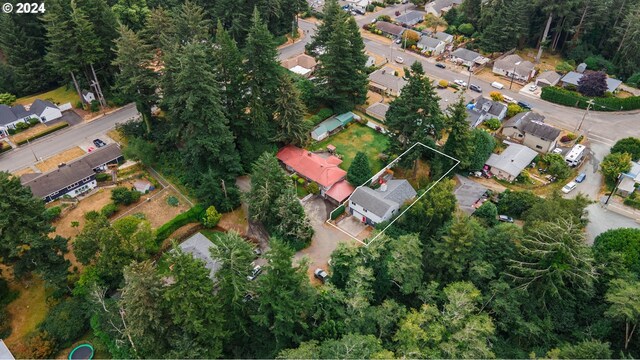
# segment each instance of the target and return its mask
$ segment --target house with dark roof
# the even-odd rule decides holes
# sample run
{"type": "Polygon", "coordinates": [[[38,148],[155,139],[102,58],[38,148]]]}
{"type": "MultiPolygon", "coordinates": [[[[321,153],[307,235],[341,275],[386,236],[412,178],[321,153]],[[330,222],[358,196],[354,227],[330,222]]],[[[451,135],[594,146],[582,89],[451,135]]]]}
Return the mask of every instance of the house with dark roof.
{"type": "Polygon", "coordinates": [[[425,6],[425,11],[439,17],[443,15],[447,12],[452,8],[461,4],[462,4],[463,0],[437,0],[429,2],[425,6]]]}
{"type": "Polygon", "coordinates": [[[389,105],[381,102],[373,104],[366,109],[366,114],[371,116],[379,120],[384,121],[386,120],[386,114],[389,108],[389,105]]]}
{"type": "Polygon", "coordinates": [[[454,36],[445,32],[439,31],[432,35],[435,38],[439,40],[444,42],[446,44],[451,44],[454,40],[454,36]]]}
{"type": "Polygon", "coordinates": [[[414,199],[417,193],[406,179],[394,179],[382,184],[377,190],[366,186],[358,187],[349,200],[349,213],[363,222],[369,225],[374,226],[379,223],[389,220],[394,216],[398,214],[400,207],[406,202],[414,199]]]}
{"type": "Polygon", "coordinates": [[[476,127],[486,120],[493,118],[495,118],[502,121],[506,115],[507,111],[507,107],[505,104],[482,97],[479,97],[476,102],[468,105],[466,110],[468,116],[467,118],[472,128],[476,127]]]}
{"type": "Polygon", "coordinates": [[[318,184],[320,189],[321,196],[337,203],[341,203],[350,196],[354,189],[346,180],[347,172],[339,167],[343,160],[333,155],[323,156],[291,145],[287,145],[279,150],[276,156],[285,166],[288,171],[297,174],[307,180],[318,184]]]}
{"type": "Polygon", "coordinates": [[[446,45],[443,41],[429,36],[422,36],[418,42],[417,47],[421,49],[423,53],[429,53],[433,56],[437,56],[441,54],[445,51],[446,45]]]}
{"type": "Polygon", "coordinates": [[[28,123],[30,119],[36,119],[41,122],[45,122],[57,119],[63,116],[58,107],[52,103],[44,100],[36,99],[30,107],[28,108],[20,104],[15,105],[11,107],[0,103],[0,138],[7,136],[10,129],[15,129],[17,124],[21,123],[28,123]]]}
{"type": "Polygon", "coordinates": [[[373,72],[368,77],[370,82],[369,87],[371,91],[390,96],[399,96],[401,93],[401,89],[408,83],[403,78],[395,75],[396,70],[386,66],[373,72]]]}
{"type": "Polygon", "coordinates": [[[552,150],[556,146],[556,142],[561,130],[550,125],[544,123],[544,116],[530,111],[517,114],[503,124],[502,134],[511,140],[519,142],[532,149],[542,153],[546,153],[552,150]]]}
{"type": "Polygon", "coordinates": [[[404,27],[397,25],[384,21],[379,21],[375,23],[375,28],[379,30],[384,34],[388,36],[396,37],[400,37],[406,29],[404,27]]]}
{"type": "Polygon", "coordinates": [[[418,11],[411,11],[396,17],[396,19],[395,19],[397,23],[404,24],[408,26],[413,26],[423,21],[425,13],[418,11]]]}
{"type": "MultiPolygon", "coordinates": [[[[563,87],[567,86],[572,85],[577,87],[580,80],[584,74],[572,71],[562,77],[560,81],[563,87]]],[[[620,80],[611,78],[607,76],[606,80],[607,86],[607,91],[611,92],[611,93],[615,92],[622,83],[620,80]]]]}
{"type": "Polygon", "coordinates": [[[61,163],[57,169],[41,174],[33,173],[24,175],[20,178],[22,185],[29,187],[33,195],[41,198],[46,202],[50,202],[64,196],[76,197],[85,193],[93,189],[98,185],[95,176],[98,172],[106,170],[108,164],[116,164],[124,160],[122,153],[118,145],[114,143],[94,151],[82,157],[67,164],[61,163]]]}
{"type": "Polygon", "coordinates": [[[215,275],[222,265],[221,262],[213,258],[210,251],[211,248],[216,246],[211,240],[199,232],[198,232],[177,246],[184,252],[189,254],[194,258],[203,262],[206,269],[209,270],[209,278],[216,281],[215,275]]]}
{"type": "Polygon", "coordinates": [[[34,115],[38,117],[43,123],[61,118],[62,114],[59,108],[54,104],[49,101],[45,100],[36,99],[30,107],[29,111],[34,115]]]}
{"type": "Polygon", "coordinates": [[[493,73],[499,76],[503,76],[518,82],[525,83],[530,81],[535,75],[535,65],[529,61],[525,60],[517,54],[510,54],[494,62],[493,73]]]}
{"type": "Polygon", "coordinates": [[[519,144],[504,142],[510,145],[499,154],[492,154],[486,162],[486,163],[490,168],[491,173],[497,177],[497,178],[509,181],[514,181],[518,176],[535,158],[539,154],[527,147],[519,144]]]}
{"type": "Polygon", "coordinates": [[[471,69],[477,65],[483,65],[487,63],[490,59],[484,57],[480,54],[474,51],[464,48],[459,48],[452,52],[450,60],[456,64],[465,66],[471,69]]]}
{"type": "Polygon", "coordinates": [[[554,71],[545,71],[540,74],[536,79],[535,85],[536,84],[539,88],[550,86],[555,86],[559,82],[562,77],[563,76],[554,71]]]}

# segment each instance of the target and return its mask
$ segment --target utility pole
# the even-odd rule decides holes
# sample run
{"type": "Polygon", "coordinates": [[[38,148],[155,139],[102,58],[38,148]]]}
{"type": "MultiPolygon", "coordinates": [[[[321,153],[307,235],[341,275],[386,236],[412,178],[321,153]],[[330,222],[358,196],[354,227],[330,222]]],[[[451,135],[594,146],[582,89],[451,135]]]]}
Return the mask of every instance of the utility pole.
{"type": "Polygon", "coordinates": [[[221,183],[224,194],[225,194],[225,198],[227,198],[227,193],[225,183],[223,179],[221,179],[221,183]]]}
{"type": "Polygon", "coordinates": [[[591,100],[587,101],[588,106],[577,128],[576,127],[576,132],[580,131],[580,130],[585,119],[589,112],[591,106],[594,105],[594,101],[593,99],[589,99],[591,100]]]}
{"type": "Polygon", "coordinates": [[[27,139],[27,144],[33,155],[37,164],[38,160],[38,159],[33,149],[30,145],[29,139],[27,139]]]}
{"type": "Polygon", "coordinates": [[[511,90],[514,80],[515,74],[517,70],[517,65],[515,65],[514,68],[514,70],[511,77],[511,81],[510,83],[509,90],[511,90]]]}
{"type": "Polygon", "coordinates": [[[466,90],[468,90],[470,85],[471,77],[472,74],[471,67],[469,67],[469,75],[467,85],[465,89],[466,90]]]}
{"type": "Polygon", "coordinates": [[[604,206],[607,206],[609,201],[613,194],[615,194],[616,191],[623,177],[622,173],[619,173],[617,178],[616,183],[613,189],[607,198],[606,202],[605,200],[604,206]]]}

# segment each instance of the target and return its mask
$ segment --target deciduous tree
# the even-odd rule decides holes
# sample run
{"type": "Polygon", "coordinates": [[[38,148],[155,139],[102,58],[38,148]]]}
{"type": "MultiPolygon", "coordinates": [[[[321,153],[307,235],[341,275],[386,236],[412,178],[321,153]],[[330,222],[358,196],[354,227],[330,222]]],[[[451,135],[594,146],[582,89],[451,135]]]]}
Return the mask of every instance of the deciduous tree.
{"type": "Polygon", "coordinates": [[[578,84],[578,90],[582,95],[590,97],[600,97],[604,95],[608,88],[606,80],[608,76],[603,72],[597,71],[595,72],[587,72],[579,79],[578,84]]]}
{"type": "Polygon", "coordinates": [[[615,320],[624,322],[624,351],[628,350],[629,345],[632,339],[637,326],[640,321],[640,282],[633,280],[629,280],[618,279],[611,281],[609,290],[606,295],[606,301],[611,304],[605,315],[615,320]]]}

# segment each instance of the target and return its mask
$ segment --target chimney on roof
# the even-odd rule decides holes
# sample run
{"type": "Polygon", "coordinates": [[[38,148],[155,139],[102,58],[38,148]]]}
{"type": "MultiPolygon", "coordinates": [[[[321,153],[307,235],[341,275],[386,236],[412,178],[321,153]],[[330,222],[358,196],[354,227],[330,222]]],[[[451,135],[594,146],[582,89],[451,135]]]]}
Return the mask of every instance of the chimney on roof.
{"type": "Polygon", "coordinates": [[[387,189],[387,185],[386,183],[382,183],[380,186],[380,188],[379,188],[381,192],[385,192],[387,189]]]}

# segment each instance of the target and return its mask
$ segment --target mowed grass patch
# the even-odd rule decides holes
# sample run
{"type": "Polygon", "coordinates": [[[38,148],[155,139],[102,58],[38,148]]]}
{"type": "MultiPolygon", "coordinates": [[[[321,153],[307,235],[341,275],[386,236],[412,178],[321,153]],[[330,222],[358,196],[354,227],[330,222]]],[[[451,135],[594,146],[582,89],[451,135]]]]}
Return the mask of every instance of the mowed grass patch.
{"type": "Polygon", "coordinates": [[[17,104],[28,105],[32,104],[36,99],[47,100],[49,99],[56,103],[60,104],[71,103],[75,108],[75,104],[80,100],[76,92],[72,88],[66,89],[68,88],[64,85],[60,87],[47,92],[42,93],[34,95],[22,97],[17,99],[15,103],[17,104]]]}
{"type": "Polygon", "coordinates": [[[340,168],[347,170],[358,152],[364,152],[368,158],[373,172],[379,171],[383,166],[382,162],[378,159],[378,155],[385,152],[389,145],[389,140],[388,136],[382,134],[364,125],[357,123],[353,123],[345,129],[340,132],[310,146],[311,151],[323,150],[330,144],[335,146],[337,154],[341,155],[343,161],[340,165],[340,168]]]}
{"type": "Polygon", "coordinates": [[[46,293],[43,281],[34,277],[26,282],[10,281],[11,288],[19,291],[19,296],[13,301],[7,305],[7,310],[11,316],[11,322],[12,332],[9,337],[4,340],[8,347],[10,348],[23,342],[28,334],[35,330],[40,323],[44,320],[48,311],[48,306],[46,300],[46,293]]]}

